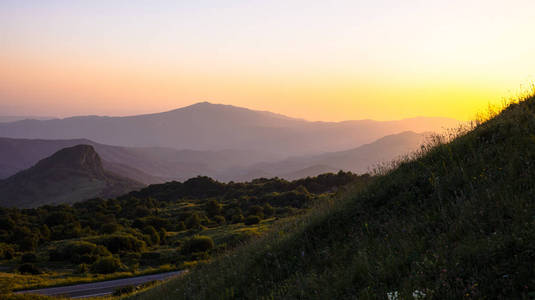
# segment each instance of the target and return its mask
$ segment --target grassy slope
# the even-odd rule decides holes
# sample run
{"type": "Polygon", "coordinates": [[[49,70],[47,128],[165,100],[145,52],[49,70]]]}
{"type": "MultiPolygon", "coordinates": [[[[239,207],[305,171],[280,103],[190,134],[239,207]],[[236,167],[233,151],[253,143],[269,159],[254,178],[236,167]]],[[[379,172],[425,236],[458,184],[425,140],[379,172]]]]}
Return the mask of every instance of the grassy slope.
{"type": "Polygon", "coordinates": [[[401,298],[411,298],[416,289],[431,298],[532,298],[535,291],[535,136],[535,96],[519,104],[514,104],[495,117],[449,143],[436,146],[420,158],[402,163],[397,169],[378,179],[366,190],[354,193],[327,210],[320,210],[285,233],[281,231],[241,249],[210,264],[198,267],[183,278],[136,296],[135,299],[278,298],[386,298],[387,294],[396,291],[401,298]]]}

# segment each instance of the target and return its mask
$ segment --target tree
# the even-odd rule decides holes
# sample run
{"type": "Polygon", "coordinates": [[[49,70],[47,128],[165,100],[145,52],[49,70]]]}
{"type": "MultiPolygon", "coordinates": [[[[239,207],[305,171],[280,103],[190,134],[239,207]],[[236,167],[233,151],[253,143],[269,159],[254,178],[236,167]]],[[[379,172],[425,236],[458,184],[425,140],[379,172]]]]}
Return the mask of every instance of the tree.
{"type": "Polygon", "coordinates": [[[188,229],[197,229],[200,227],[201,221],[200,217],[199,216],[195,211],[191,216],[187,218],[185,223],[188,229]]]}
{"type": "Polygon", "coordinates": [[[143,232],[144,233],[150,236],[150,238],[152,245],[154,245],[159,244],[160,240],[160,237],[158,233],[154,227],[150,225],[144,227],[143,232]]]}
{"type": "Polygon", "coordinates": [[[109,257],[104,257],[99,259],[94,263],[91,266],[91,272],[94,273],[103,274],[107,274],[116,272],[124,270],[126,270],[126,268],[121,262],[119,258],[116,258],[112,256],[107,256],[109,257]]]}
{"type": "Polygon", "coordinates": [[[253,215],[251,215],[247,217],[244,222],[245,225],[251,225],[260,223],[261,219],[259,216],[253,215]]]}
{"type": "Polygon", "coordinates": [[[262,207],[258,205],[254,205],[249,208],[249,215],[259,216],[257,217],[262,218],[264,217],[264,212],[262,207]]]}
{"type": "Polygon", "coordinates": [[[272,206],[268,203],[266,203],[263,207],[263,211],[265,216],[268,217],[269,217],[273,216],[274,212],[274,210],[272,206]]]}
{"type": "Polygon", "coordinates": [[[211,238],[207,236],[196,235],[190,238],[191,239],[186,240],[182,248],[182,252],[186,254],[189,254],[197,252],[204,252],[209,250],[213,248],[214,247],[214,243],[212,239],[211,238]]]}
{"type": "Polygon", "coordinates": [[[212,217],[221,214],[222,206],[217,200],[214,199],[207,202],[205,209],[208,215],[208,216],[212,217]]]}

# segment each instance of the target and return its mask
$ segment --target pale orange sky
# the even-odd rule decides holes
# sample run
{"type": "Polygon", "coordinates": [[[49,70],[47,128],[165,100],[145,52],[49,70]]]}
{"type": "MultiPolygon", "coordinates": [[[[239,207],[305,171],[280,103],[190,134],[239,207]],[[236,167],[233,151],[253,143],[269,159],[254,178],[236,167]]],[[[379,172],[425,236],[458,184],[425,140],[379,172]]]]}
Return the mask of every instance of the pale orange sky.
{"type": "Polygon", "coordinates": [[[467,120],[491,103],[498,103],[519,93],[522,88],[535,80],[535,40],[530,38],[535,27],[535,2],[530,0],[498,1],[380,1],[269,1],[232,2],[226,1],[199,1],[195,3],[177,3],[173,1],[93,1],[84,3],[68,1],[1,1],[0,10],[0,115],[32,115],[63,116],[96,114],[101,115],[124,115],[164,111],[203,101],[228,104],[276,112],[310,120],[335,121],[366,118],[379,120],[398,119],[417,116],[441,116],[467,120]]]}

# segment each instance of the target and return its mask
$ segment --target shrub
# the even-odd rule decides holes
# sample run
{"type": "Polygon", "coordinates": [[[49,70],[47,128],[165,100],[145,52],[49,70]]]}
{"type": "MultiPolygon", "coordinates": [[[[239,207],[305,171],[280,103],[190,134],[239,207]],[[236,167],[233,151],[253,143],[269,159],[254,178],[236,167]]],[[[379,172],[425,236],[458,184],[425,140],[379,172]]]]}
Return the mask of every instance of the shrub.
{"type": "Polygon", "coordinates": [[[217,200],[213,199],[208,202],[205,207],[205,210],[208,215],[212,217],[220,214],[222,209],[222,206],[217,200]]]}
{"type": "Polygon", "coordinates": [[[108,223],[101,226],[100,231],[101,232],[105,234],[111,234],[117,232],[119,229],[119,225],[116,223],[108,223]]]}
{"type": "Polygon", "coordinates": [[[27,252],[22,255],[21,260],[22,263],[33,263],[37,261],[37,257],[35,253],[31,252],[27,252]]]}
{"type": "Polygon", "coordinates": [[[49,253],[51,261],[57,261],[68,260],[73,263],[77,264],[81,263],[85,263],[89,264],[94,262],[100,257],[110,256],[111,254],[106,247],[89,242],[85,241],[74,241],[67,244],[62,248],[53,250],[49,253]]]}
{"type": "Polygon", "coordinates": [[[35,251],[35,250],[37,246],[38,239],[37,237],[32,235],[33,236],[26,236],[22,238],[22,239],[18,241],[19,249],[22,251],[35,251]]]}
{"type": "Polygon", "coordinates": [[[11,259],[14,257],[15,253],[13,246],[8,244],[0,243],[0,259],[11,259]]]}
{"type": "Polygon", "coordinates": [[[232,220],[231,220],[233,224],[243,222],[244,220],[244,216],[241,214],[237,214],[232,216],[232,220]]]}
{"type": "Polygon", "coordinates": [[[187,218],[185,223],[188,229],[196,229],[200,227],[201,221],[199,216],[197,213],[193,213],[190,217],[187,218]]]}
{"type": "Polygon", "coordinates": [[[78,265],[75,272],[78,274],[83,274],[88,273],[89,269],[88,265],[84,263],[78,265]]]}
{"type": "Polygon", "coordinates": [[[30,263],[25,263],[21,265],[20,265],[18,269],[18,271],[22,274],[26,274],[37,275],[42,273],[36,266],[30,263]]]}
{"type": "Polygon", "coordinates": [[[120,296],[130,294],[136,291],[136,287],[131,285],[130,286],[126,286],[115,289],[112,295],[113,296],[120,296]]]}
{"type": "Polygon", "coordinates": [[[226,223],[226,219],[222,216],[219,215],[215,216],[214,215],[213,219],[217,224],[222,225],[226,223]]]}
{"type": "Polygon", "coordinates": [[[186,226],[184,222],[182,221],[180,221],[176,227],[176,231],[182,231],[186,229],[186,226]]]}
{"type": "Polygon", "coordinates": [[[268,203],[266,203],[263,207],[263,211],[265,216],[268,217],[269,217],[273,216],[274,212],[274,210],[272,206],[268,203]]]}
{"type": "Polygon", "coordinates": [[[95,238],[89,239],[90,242],[104,246],[113,253],[117,253],[121,251],[128,252],[142,252],[146,246],[144,242],[129,234],[115,234],[111,235],[100,236],[95,238]]]}
{"type": "Polygon", "coordinates": [[[167,231],[163,228],[161,228],[158,233],[160,240],[160,244],[165,244],[167,241],[167,231]]]}
{"type": "Polygon", "coordinates": [[[150,238],[151,245],[154,245],[159,244],[160,240],[160,237],[158,233],[154,227],[150,225],[143,227],[143,233],[147,234],[150,238]]]}
{"type": "Polygon", "coordinates": [[[198,252],[204,252],[209,250],[213,248],[214,244],[213,239],[207,236],[195,235],[185,241],[182,250],[183,253],[188,254],[198,252]]]}
{"type": "Polygon", "coordinates": [[[251,225],[260,223],[261,219],[260,217],[255,215],[251,215],[246,218],[244,222],[245,225],[251,225]]]}
{"type": "Polygon", "coordinates": [[[254,205],[249,208],[249,215],[258,216],[259,218],[263,218],[264,216],[264,212],[262,207],[258,205],[254,205]]]}
{"type": "Polygon", "coordinates": [[[126,268],[121,262],[119,258],[116,258],[112,256],[107,256],[109,257],[104,257],[100,258],[94,263],[91,266],[91,272],[93,273],[104,274],[108,274],[116,272],[125,270],[126,268]]]}

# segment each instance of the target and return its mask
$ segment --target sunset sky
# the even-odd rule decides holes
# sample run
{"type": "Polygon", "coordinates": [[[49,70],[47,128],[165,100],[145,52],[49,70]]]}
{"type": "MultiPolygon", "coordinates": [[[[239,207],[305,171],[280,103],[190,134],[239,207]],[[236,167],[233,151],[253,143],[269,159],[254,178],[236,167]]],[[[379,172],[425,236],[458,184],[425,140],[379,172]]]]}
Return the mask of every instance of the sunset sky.
{"type": "Polygon", "coordinates": [[[387,120],[418,116],[439,116],[468,119],[488,105],[516,95],[527,85],[535,81],[535,0],[439,0],[312,1],[308,0],[258,1],[40,1],[1,0],[0,5],[0,115],[40,115],[53,116],[90,115],[124,115],[165,111],[203,101],[228,104],[276,112],[310,120],[337,121],[351,119],[387,120]]]}

